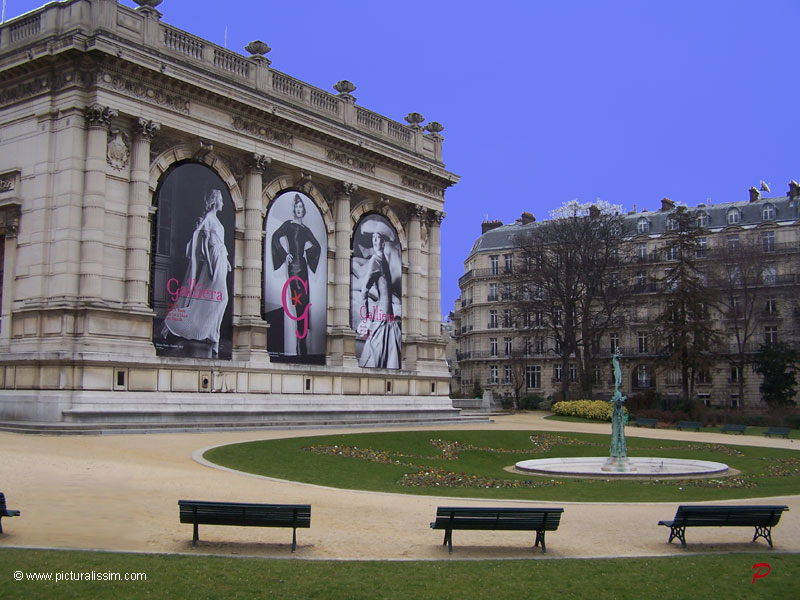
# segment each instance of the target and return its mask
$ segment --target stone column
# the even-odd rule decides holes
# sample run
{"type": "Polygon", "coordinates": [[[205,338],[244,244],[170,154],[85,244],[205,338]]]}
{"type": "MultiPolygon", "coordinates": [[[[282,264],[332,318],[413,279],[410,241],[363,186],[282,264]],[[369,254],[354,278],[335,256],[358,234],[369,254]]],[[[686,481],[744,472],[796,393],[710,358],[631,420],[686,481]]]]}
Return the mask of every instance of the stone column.
{"type": "Polygon", "coordinates": [[[409,288],[407,292],[407,297],[409,301],[407,328],[407,337],[411,339],[416,340],[422,336],[421,322],[422,312],[422,278],[423,268],[422,261],[421,220],[425,210],[419,205],[413,205],[409,210],[409,234],[408,238],[409,258],[408,272],[409,276],[409,288]]]}
{"type": "Polygon", "coordinates": [[[268,157],[254,153],[249,160],[247,173],[245,179],[245,221],[243,275],[244,279],[243,288],[242,317],[246,319],[261,319],[262,269],[263,259],[261,255],[263,234],[262,203],[262,175],[271,161],[268,157]]]}
{"type": "Polygon", "coordinates": [[[82,216],[80,261],[79,294],[82,303],[93,303],[101,301],[104,254],[104,245],[106,178],[105,168],[106,162],[107,132],[112,118],[117,116],[117,111],[95,104],[86,109],[86,118],[88,126],[82,216]]]}
{"type": "Polygon", "coordinates": [[[268,324],[264,321],[261,310],[263,259],[262,253],[264,232],[264,225],[262,217],[263,203],[262,195],[263,189],[262,175],[272,160],[264,155],[252,154],[246,164],[246,173],[244,182],[245,220],[243,273],[241,312],[234,329],[234,359],[244,361],[269,362],[267,348],[268,324]]]}
{"type": "Polygon", "coordinates": [[[430,342],[440,340],[441,316],[441,300],[440,295],[441,291],[440,230],[441,223],[444,217],[444,213],[437,211],[430,211],[428,217],[429,228],[428,245],[428,304],[427,308],[428,328],[427,334],[430,342]]]}
{"type": "Polygon", "coordinates": [[[350,241],[351,235],[350,212],[350,204],[352,195],[357,191],[357,185],[345,182],[341,182],[338,187],[335,208],[335,268],[334,283],[335,287],[334,308],[334,328],[350,329],[349,315],[350,311],[350,262],[351,256],[350,241]]]}
{"type": "Polygon", "coordinates": [[[329,358],[332,364],[342,365],[346,362],[354,364],[355,358],[354,334],[350,322],[350,271],[351,251],[350,242],[352,234],[350,216],[351,198],[358,188],[355,184],[342,181],[337,186],[334,206],[335,228],[335,237],[333,319],[332,334],[329,347],[329,358]]]}
{"type": "Polygon", "coordinates": [[[131,166],[127,223],[126,289],[125,302],[127,307],[148,310],[148,298],[149,268],[148,253],[150,249],[150,229],[149,216],[150,202],[149,185],[150,147],[151,141],[160,129],[160,124],[139,117],[134,127],[131,155],[131,166]]]}
{"type": "Polygon", "coordinates": [[[0,282],[2,289],[2,302],[0,306],[0,346],[7,349],[11,339],[12,325],[12,310],[15,293],[15,288],[17,253],[17,237],[19,229],[20,205],[11,205],[6,207],[4,211],[0,212],[0,243],[4,244],[2,256],[0,258],[3,262],[3,276],[0,282]]]}

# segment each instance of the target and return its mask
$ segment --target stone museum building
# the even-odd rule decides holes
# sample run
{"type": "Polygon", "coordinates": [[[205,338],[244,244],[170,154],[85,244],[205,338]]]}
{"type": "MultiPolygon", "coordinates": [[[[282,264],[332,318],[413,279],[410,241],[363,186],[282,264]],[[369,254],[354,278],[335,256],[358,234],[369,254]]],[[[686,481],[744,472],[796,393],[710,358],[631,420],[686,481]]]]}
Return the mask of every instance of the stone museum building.
{"type": "MultiPolygon", "coordinates": [[[[692,397],[708,406],[762,412],[766,407],[759,389],[763,377],[753,371],[752,360],[762,346],[782,342],[800,351],[800,186],[792,180],[785,195],[770,195],[768,186],[750,189],[748,198],[733,202],[682,207],[665,198],[658,210],[639,210],[620,215],[618,222],[620,242],[604,281],[617,312],[608,322],[595,339],[588,341],[590,361],[583,367],[598,398],[608,399],[613,389],[609,368],[615,348],[622,352],[623,390],[628,396],[657,393],[664,408],[683,394],[681,369],[664,363],[668,340],[659,335],[674,279],[669,277],[680,261],[680,251],[686,251],[691,265],[702,273],[700,280],[709,294],[700,303],[706,311],[702,325],[709,340],[693,376],[692,397]],[[693,231],[690,249],[683,250],[676,244],[678,219],[682,212],[688,215],[693,231]]],[[[530,308],[520,315],[519,281],[535,279],[536,256],[527,254],[523,243],[531,231],[548,223],[527,212],[514,222],[486,221],[465,262],[464,273],[458,281],[460,292],[452,317],[457,360],[452,365],[452,390],[464,398],[473,398],[476,392],[492,391],[494,398],[511,398],[519,381],[522,395],[560,398],[566,381],[570,399],[580,398],[578,356],[572,352],[564,362],[557,333],[568,316],[556,305],[553,310],[530,308]]],[[[609,316],[594,312],[600,323],[609,316]]],[[[536,284],[527,287],[533,294],[536,284]]]]}
{"type": "Polygon", "coordinates": [[[160,9],[168,13],[170,2],[137,0],[137,10],[111,0],[63,0],[7,21],[0,29],[0,265],[2,288],[0,332],[0,421],[80,425],[326,423],[451,419],[458,416],[450,401],[440,305],[440,233],[446,189],[459,181],[442,163],[443,125],[410,111],[403,124],[357,105],[353,83],[342,79],[327,92],[272,68],[267,43],[254,40],[239,54],[166,24],[160,9]]]}

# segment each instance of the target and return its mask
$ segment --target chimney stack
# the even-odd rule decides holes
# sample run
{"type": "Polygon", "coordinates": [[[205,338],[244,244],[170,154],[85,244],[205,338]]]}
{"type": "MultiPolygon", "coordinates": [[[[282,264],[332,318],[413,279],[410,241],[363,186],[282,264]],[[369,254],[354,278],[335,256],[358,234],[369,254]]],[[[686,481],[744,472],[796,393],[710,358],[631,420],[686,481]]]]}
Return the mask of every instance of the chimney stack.
{"type": "Polygon", "coordinates": [[[662,198],[661,203],[661,211],[664,212],[673,210],[675,207],[675,203],[671,200],[670,199],[665,197],[666,198],[662,198]]]}
{"type": "Polygon", "coordinates": [[[750,197],[749,201],[751,202],[755,202],[761,199],[761,195],[760,191],[753,186],[752,185],[749,189],[749,197],[750,197]]]}
{"type": "Polygon", "coordinates": [[[521,221],[522,225],[527,225],[534,222],[536,220],[533,214],[529,212],[525,211],[521,213],[521,221]]]}
{"type": "Polygon", "coordinates": [[[502,226],[503,225],[502,221],[496,220],[490,221],[484,221],[481,225],[482,234],[502,226]]]}

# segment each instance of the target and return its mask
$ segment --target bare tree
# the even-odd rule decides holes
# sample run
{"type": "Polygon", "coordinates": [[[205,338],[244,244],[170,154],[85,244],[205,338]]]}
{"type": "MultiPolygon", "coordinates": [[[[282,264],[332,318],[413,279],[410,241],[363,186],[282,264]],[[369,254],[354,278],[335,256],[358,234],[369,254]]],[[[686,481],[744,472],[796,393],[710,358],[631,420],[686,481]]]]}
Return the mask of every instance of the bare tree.
{"type": "Polygon", "coordinates": [[[717,289],[718,309],[724,316],[731,341],[729,348],[724,348],[724,353],[732,356],[731,361],[738,369],[739,398],[744,398],[745,366],[750,362],[749,357],[754,356],[756,336],[761,316],[765,310],[777,311],[777,299],[769,296],[768,287],[771,278],[769,249],[759,240],[750,238],[729,240],[728,244],[714,252],[714,258],[719,266],[714,272],[713,283],[717,289]]]}
{"type": "Polygon", "coordinates": [[[664,250],[671,265],[659,282],[661,291],[660,298],[661,309],[655,318],[656,336],[660,343],[661,361],[667,368],[680,368],[683,400],[688,401],[693,397],[695,377],[700,370],[711,364],[711,351],[718,336],[709,317],[709,309],[713,302],[713,287],[709,284],[705,261],[698,257],[699,239],[703,235],[694,214],[683,207],[679,207],[669,217],[668,233],[664,236],[666,243],[664,250]]]}
{"type": "Polygon", "coordinates": [[[591,396],[593,381],[591,374],[599,339],[610,327],[616,327],[623,301],[616,287],[616,273],[624,234],[621,210],[606,203],[583,204],[573,201],[554,211],[550,220],[530,225],[517,235],[515,242],[520,251],[522,266],[514,276],[517,322],[523,329],[543,327],[554,344],[552,349],[560,359],[562,396],[567,397],[570,382],[567,375],[571,359],[575,361],[582,393],[591,396]]]}

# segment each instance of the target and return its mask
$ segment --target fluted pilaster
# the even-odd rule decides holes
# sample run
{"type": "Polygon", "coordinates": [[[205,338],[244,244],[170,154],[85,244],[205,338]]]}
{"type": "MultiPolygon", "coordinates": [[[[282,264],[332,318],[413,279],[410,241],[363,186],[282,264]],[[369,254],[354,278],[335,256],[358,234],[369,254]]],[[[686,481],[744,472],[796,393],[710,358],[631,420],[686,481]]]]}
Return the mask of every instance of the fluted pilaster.
{"type": "Polygon", "coordinates": [[[87,108],[85,115],[88,127],[83,199],[80,260],[79,294],[82,302],[94,302],[102,299],[102,282],[104,255],[104,244],[106,180],[105,169],[106,161],[107,133],[112,119],[119,114],[115,110],[95,104],[87,108]]]}
{"type": "Polygon", "coordinates": [[[351,234],[350,211],[350,203],[352,195],[358,190],[357,186],[351,183],[341,182],[337,187],[337,195],[335,205],[335,265],[334,288],[334,307],[333,324],[336,329],[345,330],[349,327],[350,290],[350,240],[351,234]]]}
{"type": "Polygon", "coordinates": [[[428,288],[427,292],[428,304],[427,310],[428,326],[428,337],[432,340],[438,340],[440,335],[441,320],[441,268],[440,227],[445,214],[438,211],[431,211],[428,216],[429,231],[428,242],[428,288]]]}
{"type": "Polygon", "coordinates": [[[245,221],[243,275],[244,281],[243,288],[242,316],[246,319],[258,319],[261,315],[261,295],[263,259],[261,255],[263,230],[262,217],[262,175],[272,160],[267,157],[257,154],[253,154],[248,162],[245,180],[245,221]]]}
{"type": "Polygon", "coordinates": [[[409,283],[409,289],[407,294],[409,302],[407,333],[409,337],[418,338],[422,335],[421,323],[422,315],[422,299],[423,295],[422,284],[423,267],[422,262],[421,220],[424,214],[424,208],[418,205],[413,205],[409,210],[409,237],[408,241],[409,257],[408,261],[409,283]]]}
{"type": "Polygon", "coordinates": [[[146,308],[148,303],[149,262],[148,253],[150,245],[149,208],[150,204],[149,185],[149,166],[151,141],[160,129],[160,124],[139,117],[134,127],[131,154],[131,167],[127,223],[126,280],[125,302],[130,307],[146,308]]]}

